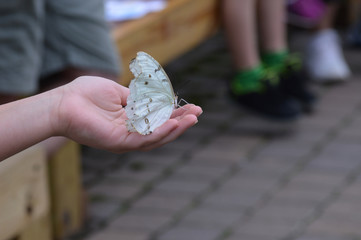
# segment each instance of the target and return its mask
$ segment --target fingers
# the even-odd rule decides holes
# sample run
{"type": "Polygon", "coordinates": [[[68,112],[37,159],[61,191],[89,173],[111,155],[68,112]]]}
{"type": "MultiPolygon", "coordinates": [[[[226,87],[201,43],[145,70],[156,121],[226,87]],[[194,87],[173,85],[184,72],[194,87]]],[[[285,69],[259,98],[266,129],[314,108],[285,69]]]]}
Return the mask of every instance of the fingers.
{"type": "Polygon", "coordinates": [[[151,150],[151,149],[159,147],[172,141],[173,141],[181,135],[189,128],[195,125],[198,121],[196,116],[194,115],[186,115],[185,117],[178,121],[178,127],[174,129],[174,130],[170,132],[163,138],[160,141],[150,144],[143,149],[145,150],[151,150]]]}
{"type": "Polygon", "coordinates": [[[141,135],[138,133],[132,133],[127,137],[126,141],[128,145],[128,149],[131,150],[147,150],[149,146],[161,141],[169,135],[172,131],[178,127],[178,122],[179,121],[173,119],[169,120],[160,127],[158,128],[152,133],[148,135],[141,135]]]}
{"type": "Polygon", "coordinates": [[[185,115],[190,114],[192,114],[198,117],[199,116],[203,113],[201,112],[203,112],[201,107],[192,104],[188,104],[184,106],[176,109],[176,110],[173,111],[171,118],[178,118],[185,115]]]}
{"type": "Polygon", "coordinates": [[[202,114],[202,109],[199,107],[192,104],[187,104],[186,106],[175,110],[172,115],[172,118],[158,128],[152,133],[146,136],[135,133],[130,134],[127,138],[127,142],[130,150],[142,150],[146,151],[155,148],[159,147],[174,140],[184,133],[186,130],[196,124],[198,121],[197,117],[202,114]]]}

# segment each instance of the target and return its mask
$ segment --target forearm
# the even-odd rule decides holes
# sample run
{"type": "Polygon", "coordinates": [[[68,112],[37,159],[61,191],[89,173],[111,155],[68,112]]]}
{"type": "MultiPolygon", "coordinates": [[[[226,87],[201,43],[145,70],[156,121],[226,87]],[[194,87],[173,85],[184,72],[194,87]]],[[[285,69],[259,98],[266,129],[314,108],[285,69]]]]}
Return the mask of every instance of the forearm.
{"type": "Polygon", "coordinates": [[[58,98],[57,90],[53,90],[41,94],[6,104],[0,106],[0,161],[43,140],[48,138],[56,133],[53,122],[54,108],[57,104],[56,102],[58,98]]]}

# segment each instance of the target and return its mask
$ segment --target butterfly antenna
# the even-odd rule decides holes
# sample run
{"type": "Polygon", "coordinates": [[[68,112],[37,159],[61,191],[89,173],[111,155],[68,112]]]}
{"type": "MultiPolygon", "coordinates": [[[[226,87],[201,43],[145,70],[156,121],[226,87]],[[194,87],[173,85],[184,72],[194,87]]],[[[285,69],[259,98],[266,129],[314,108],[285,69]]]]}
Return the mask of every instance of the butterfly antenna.
{"type": "Polygon", "coordinates": [[[184,99],[182,97],[178,103],[179,107],[181,103],[184,102],[186,104],[190,104],[184,99]]]}
{"type": "Polygon", "coordinates": [[[185,99],[181,98],[177,104],[177,106],[185,110],[187,110],[187,109],[183,107],[187,104],[189,104],[185,99]],[[186,104],[181,106],[182,101],[183,102],[186,104]]]}

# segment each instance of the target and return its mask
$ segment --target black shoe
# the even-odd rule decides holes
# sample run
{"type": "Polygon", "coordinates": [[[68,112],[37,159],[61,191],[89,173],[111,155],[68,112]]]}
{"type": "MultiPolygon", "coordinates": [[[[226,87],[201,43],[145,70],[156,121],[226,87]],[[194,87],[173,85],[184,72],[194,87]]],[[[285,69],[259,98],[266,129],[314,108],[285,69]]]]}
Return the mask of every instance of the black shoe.
{"type": "Polygon", "coordinates": [[[294,99],[289,97],[282,92],[277,84],[273,84],[268,80],[261,80],[264,86],[262,91],[257,92],[253,92],[242,94],[236,94],[231,91],[231,97],[239,104],[252,112],[253,112],[267,118],[280,121],[284,121],[295,120],[301,113],[301,109],[299,103],[294,99]]]}
{"type": "Polygon", "coordinates": [[[290,62],[286,62],[286,66],[283,72],[280,76],[280,88],[283,93],[289,96],[294,98],[300,102],[303,112],[309,113],[313,111],[313,107],[317,99],[315,94],[309,89],[308,82],[308,78],[305,72],[298,63],[294,63],[290,62]]]}

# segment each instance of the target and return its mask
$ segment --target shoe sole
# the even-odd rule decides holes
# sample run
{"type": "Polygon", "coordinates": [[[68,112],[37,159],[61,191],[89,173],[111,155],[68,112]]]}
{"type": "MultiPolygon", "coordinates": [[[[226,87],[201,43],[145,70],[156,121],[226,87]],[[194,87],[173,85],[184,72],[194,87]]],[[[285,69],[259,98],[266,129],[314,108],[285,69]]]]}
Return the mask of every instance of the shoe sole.
{"type": "Polygon", "coordinates": [[[248,108],[239,104],[229,96],[227,98],[227,102],[238,111],[238,112],[247,116],[251,116],[255,118],[255,119],[259,119],[266,122],[277,124],[282,124],[282,125],[290,123],[291,125],[297,122],[300,117],[300,115],[294,116],[296,117],[282,118],[277,118],[266,115],[263,115],[248,108]]]}

